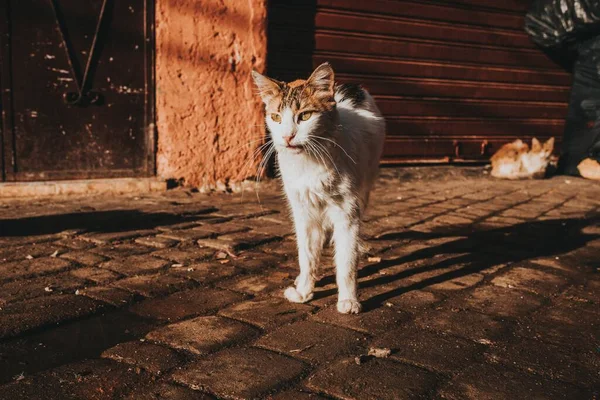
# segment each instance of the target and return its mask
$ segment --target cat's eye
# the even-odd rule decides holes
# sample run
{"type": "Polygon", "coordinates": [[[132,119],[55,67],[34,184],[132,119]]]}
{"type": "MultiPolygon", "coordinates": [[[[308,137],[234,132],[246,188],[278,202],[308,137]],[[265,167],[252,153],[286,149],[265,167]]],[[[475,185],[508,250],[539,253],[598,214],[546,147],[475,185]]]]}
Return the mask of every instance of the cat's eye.
{"type": "Polygon", "coordinates": [[[304,112],[300,114],[299,119],[301,121],[307,121],[311,117],[313,113],[311,112],[304,112]]]}
{"type": "Polygon", "coordinates": [[[275,122],[281,122],[281,115],[276,113],[272,113],[271,115],[271,119],[275,122]]]}

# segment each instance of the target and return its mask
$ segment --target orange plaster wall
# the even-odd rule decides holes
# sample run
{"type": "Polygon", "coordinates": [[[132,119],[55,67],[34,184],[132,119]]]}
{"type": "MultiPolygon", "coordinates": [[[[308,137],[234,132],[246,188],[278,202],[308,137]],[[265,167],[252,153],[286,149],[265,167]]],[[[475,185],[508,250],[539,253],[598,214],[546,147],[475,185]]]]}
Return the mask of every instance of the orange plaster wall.
{"type": "Polygon", "coordinates": [[[158,142],[157,163],[158,177],[184,179],[186,185],[205,188],[220,187],[225,183],[238,182],[248,176],[256,176],[257,162],[248,162],[264,135],[264,122],[261,102],[256,95],[250,73],[252,69],[264,71],[266,56],[266,0],[157,0],[156,9],[156,103],[158,142]],[[257,142],[247,146],[250,141],[257,142]]]}

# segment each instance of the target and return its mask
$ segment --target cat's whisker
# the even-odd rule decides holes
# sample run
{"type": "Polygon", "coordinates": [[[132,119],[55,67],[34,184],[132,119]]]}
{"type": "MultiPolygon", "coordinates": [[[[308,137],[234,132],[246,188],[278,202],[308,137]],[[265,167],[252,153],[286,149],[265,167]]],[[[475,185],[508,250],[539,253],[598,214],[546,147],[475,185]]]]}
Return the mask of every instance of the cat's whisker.
{"type": "Polygon", "coordinates": [[[267,151],[260,164],[259,165],[256,178],[255,190],[258,202],[262,209],[262,207],[258,191],[258,187],[260,182],[260,179],[265,170],[271,155],[272,155],[275,150],[274,145],[272,145],[267,151]]]}
{"type": "MultiPolygon", "coordinates": [[[[266,148],[271,145],[272,145],[272,140],[268,139],[267,142],[257,148],[253,153],[251,157],[244,165],[242,169],[243,173],[242,171],[238,176],[240,176],[241,181],[246,180],[242,178],[244,176],[258,155],[266,148]]],[[[240,199],[240,203],[243,202],[244,191],[242,186],[242,194],[240,199]]]]}
{"type": "Polygon", "coordinates": [[[345,149],[336,142],[335,141],[328,138],[323,137],[314,135],[310,135],[310,137],[314,137],[316,139],[321,139],[330,142],[341,149],[348,158],[355,164],[357,164],[357,162],[349,155],[345,149]]]}
{"type": "Polygon", "coordinates": [[[341,175],[338,168],[331,155],[323,145],[318,142],[314,142],[315,145],[320,148],[323,152],[329,159],[337,172],[339,178],[341,175]]]}
{"type": "Polygon", "coordinates": [[[248,170],[251,166],[252,163],[265,147],[269,145],[271,141],[268,141],[268,142],[260,146],[256,149],[253,152],[251,156],[247,162],[245,163],[240,171],[241,171],[238,175],[239,178],[242,179],[248,170]]]}
{"type": "Polygon", "coordinates": [[[243,144],[230,149],[227,149],[228,152],[236,151],[247,146],[249,146],[255,143],[260,142],[268,141],[271,140],[264,137],[261,137],[263,138],[251,140],[243,144]]]}
{"type": "Polygon", "coordinates": [[[322,165],[325,167],[327,167],[327,163],[321,152],[315,145],[315,144],[309,141],[308,143],[313,150],[315,155],[318,156],[321,161],[322,165]]]}

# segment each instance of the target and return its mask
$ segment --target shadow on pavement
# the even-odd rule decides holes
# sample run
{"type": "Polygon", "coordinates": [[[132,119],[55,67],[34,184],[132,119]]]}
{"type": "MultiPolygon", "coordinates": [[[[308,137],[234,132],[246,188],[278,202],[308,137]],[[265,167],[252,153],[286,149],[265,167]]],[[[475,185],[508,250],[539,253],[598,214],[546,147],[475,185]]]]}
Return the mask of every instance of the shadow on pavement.
{"type": "MultiPolygon", "coordinates": [[[[458,237],[455,240],[417,250],[409,254],[391,259],[385,259],[385,252],[381,262],[368,265],[359,270],[359,278],[379,276],[359,283],[359,290],[397,282],[418,274],[439,271],[436,275],[362,300],[365,311],[379,307],[387,300],[413,290],[423,289],[429,286],[471,274],[480,272],[498,265],[515,263],[541,257],[555,256],[577,250],[590,241],[599,238],[600,235],[586,234],[581,231],[586,227],[598,225],[600,217],[586,219],[562,219],[528,222],[500,228],[485,230],[479,230],[466,227],[458,228],[452,227],[429,233],[406,231],[384,235],[376,240],[396,240],[404,242],[433,240],[448,237],[458,237]],[[409,263],[421,262],[425,264],[404,269],[397,273],[381,275],[383,271],[409,263]],[[440,261],[431,263],[426,261],[440,255],[449,255],[440,261]]],[[[335,276],[329,275],[324,277],[317,283],[317,287],[335,283],[335,276]]],[[[337,294],[336,288],[315,293],[315,299],[337,294]]],[[[587,266],[585,260],[580,260],[579,265],[587,266]]],[[[588,266],[592,269],[592,259],[588,266]]]]}
{"type": "Polygon", "coordinates": [[[87,232],[107,233],[151,229],[161,226],[194,221],[202,219],[204,214],[216,211],[212,208],[207,208],[197,212],[193,212],[176,214],[172,213],[147,213],[137,210],[119,210],[84,212],[38,216],[13,219],[0,219],[0,237],[30,236],[60,233],[66,230],[77,229],[87,232]]]}

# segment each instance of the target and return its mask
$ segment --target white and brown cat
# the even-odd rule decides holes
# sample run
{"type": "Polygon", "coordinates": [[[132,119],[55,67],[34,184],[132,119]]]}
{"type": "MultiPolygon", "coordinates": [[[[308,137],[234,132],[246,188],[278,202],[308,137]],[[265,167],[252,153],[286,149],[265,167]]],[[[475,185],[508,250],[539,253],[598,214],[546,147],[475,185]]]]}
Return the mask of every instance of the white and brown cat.
{"type": "Polygon", "coordinates": [[[266,121],[277,156],[278,166],[295,225],[300,271],[294,286],[286,289],[284,295],[289,301],[303,303],[312,299],[321,253],[326,239],[330,233],[335,247],[336,278],[338,289],[337,309],[341,313],[358,313],[362,309],[357,296],[357,267],[361,245],[359,235],[362,216],[368,203],[370,191],[376,179],[385,136],[385,122],[369,93],[358,85],[335,85],[334,70],[326,63],[317,67],[308,79],[288,83],[275,80],[253,71],[253,77],[266,108],[266,121]]]}
{"type": "Polygon", "coordinates": [[[531,148],[520,139],[502,146],[490,159],[492,167],[491,175],[496,178],[516,180],[517,179],[544,178],[552,153],[554,145],[554,138],[551,138],[542,144],[538,139],[533,138],[531,148]]]}

